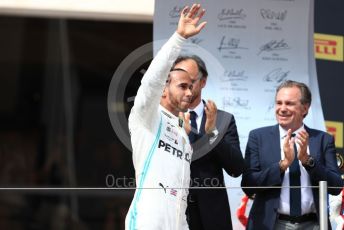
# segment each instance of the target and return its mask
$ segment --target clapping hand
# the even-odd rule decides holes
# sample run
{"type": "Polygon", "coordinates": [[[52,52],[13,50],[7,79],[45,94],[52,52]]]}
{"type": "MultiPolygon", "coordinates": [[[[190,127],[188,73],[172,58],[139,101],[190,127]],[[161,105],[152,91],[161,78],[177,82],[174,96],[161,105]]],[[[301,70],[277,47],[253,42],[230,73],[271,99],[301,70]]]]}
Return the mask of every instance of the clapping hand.
{"type": "Polygon", "coordinates": [[[307,149],[308,147],[309,137],[308,133],[304,130],[301,130],[297,135],[297,140],[296,140],[300,147],[298,154],[298,158],[303,164],[307,161],[308,157],[307,149]]]}
{"type": "Polygon", "coordinates": [[[205,132],[208,134],[212,132],[212,131],[216,129],[217,110],[216,104],[213,101],[209,100],[208,100],[205,106],[206,119],[205,126],[205,132]]]}
{"type": "Polygon", "coordinates": [[[289,129],[285,138],[284,139],[283,145],[284,159],[281,161],[280,166],[283,170],[286,170],[292,163],[295,157],[294,148],[295,139],[296,138],[292,137],[292,133],[291,129],[289,129]]]}

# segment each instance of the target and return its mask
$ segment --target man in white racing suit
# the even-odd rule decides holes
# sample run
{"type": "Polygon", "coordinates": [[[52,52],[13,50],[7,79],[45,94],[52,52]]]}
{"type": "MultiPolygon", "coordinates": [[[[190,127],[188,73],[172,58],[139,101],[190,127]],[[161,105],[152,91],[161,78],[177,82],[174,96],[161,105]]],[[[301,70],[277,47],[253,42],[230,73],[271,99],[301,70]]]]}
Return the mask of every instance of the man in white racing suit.
{"type": "Polygon", "coordinates": [[[126,218],[126,230],[141,229],[160,229],[164,230],[173,229],[188,229],[185,215],[188,189],[190,182],[190,167],[192,151],[187,135],[184,129],[183,119],[179,117],[179,113],[186,112],[190,104],[192,95],[192,82],[187,72],[181,69],[170,70],[173,63],[180,53],[183,44],[187,38],[199,33],[204,27],[206,22],[198,23],[206,11],[198,4],[194,4],[191,8],[185,7],[181,13],[177,30],[161,49],[153,60],[142,80],[135,99],[134,105],[129,116],[129,127],[133,152],[133,160],[135,171],[137,188],[126,218]]]}

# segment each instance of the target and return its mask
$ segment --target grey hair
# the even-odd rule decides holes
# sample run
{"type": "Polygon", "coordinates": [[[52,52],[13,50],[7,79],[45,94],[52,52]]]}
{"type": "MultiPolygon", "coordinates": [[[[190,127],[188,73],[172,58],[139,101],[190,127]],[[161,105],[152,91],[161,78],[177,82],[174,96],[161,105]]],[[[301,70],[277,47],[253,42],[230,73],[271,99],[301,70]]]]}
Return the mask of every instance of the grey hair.
{"type": "Polygon", "coordinates": [[[312,97],[311,92],[308,86],[305,84],[304,83],[291,80],[289,80],[282,82],[276,89],[276,96],[280,89],[284,88],[288,88],[295,87],[299,88],[299,89],[301,93],[301,104],[306,105],[311,105],[312,97]]]}

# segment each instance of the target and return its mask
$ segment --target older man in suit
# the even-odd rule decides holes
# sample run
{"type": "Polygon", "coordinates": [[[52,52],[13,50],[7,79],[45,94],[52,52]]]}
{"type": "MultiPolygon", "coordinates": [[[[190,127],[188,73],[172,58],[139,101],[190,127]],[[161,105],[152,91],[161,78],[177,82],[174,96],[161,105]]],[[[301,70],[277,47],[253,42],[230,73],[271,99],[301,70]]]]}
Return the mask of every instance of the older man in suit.
{"type": "MultiPolygon", "coordinates": [[[[206,85],[208,74],[205,64],[198,56],[192,56],[180,56],[175,62],[174,69],[182,69],[188,72],[193,83],[192,96],[189,112],[186,115],[186,121],[190,120],[192,130],[189,134],[189,138],[194,150],[191,166],[191,187],[224,187],[223,168],[230,176],[237,177],[242,174],[244,166],[244,160],[239,145],[239,140],[234,115],[217,109],[215,103],[209,100],[206,103],[202,98],[202,90],[206,85]]],[[[189,226],[191,230],[210,230],[215,229],[219,230],[224,229],[228,230],[232,229],[231,217],[228,199],[226,189],[190,189],[189,193],[187,213],[189,226]]]]}
{"type": "Polygon", "coordinates": [[[342,185],[341,174],[337,165],[334,138],[325,132],[309,128],[303,123],[311,104],[311,92],[305,84],[289,80],[280,85],[276,90],[275,103],[275,114],[278,125],[260,128],[250,132],[245,154],[245,169],[242,180],[242,186],[269,187],[269,188],[243,188],[244,192],[249,195],[256,194],[249,216],[247,229],[306,229],[319,229],[319,201],[318,188],[313,188],[309,186],[318,186],[319,181],[327,181],[329,187],[339,187],[327,189],[329,193],[335,195],[339,194],[342,185]],[[288,188],[293,185],[297,188],[288,188]],[[279,188],[270,188],[275,186],[279,188]]]}

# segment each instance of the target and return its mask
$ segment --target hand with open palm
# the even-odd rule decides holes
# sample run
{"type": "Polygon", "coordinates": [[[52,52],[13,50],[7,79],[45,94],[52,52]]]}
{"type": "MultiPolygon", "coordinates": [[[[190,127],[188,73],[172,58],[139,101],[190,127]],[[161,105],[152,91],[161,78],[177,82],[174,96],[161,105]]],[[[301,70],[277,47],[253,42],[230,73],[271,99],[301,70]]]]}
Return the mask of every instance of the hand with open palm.
{"type": "Polygon", "coordinates": [[[201,5],[199,4],[193,4],[191,8],[191,9],[187,6],[182,10],[179,21],[177,31],[178,34],[185,38],[188,38],[197,34],[203,29],[207,22],[203,22],[199,23],[201,18],[202,18],[205,13],[205,9],[201,9],[201,5]]]}

